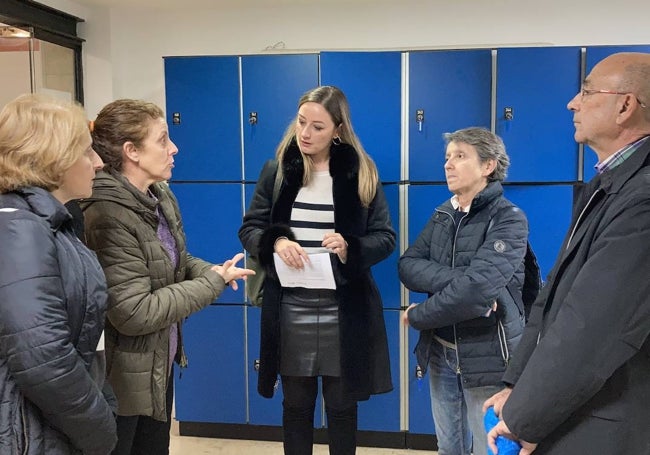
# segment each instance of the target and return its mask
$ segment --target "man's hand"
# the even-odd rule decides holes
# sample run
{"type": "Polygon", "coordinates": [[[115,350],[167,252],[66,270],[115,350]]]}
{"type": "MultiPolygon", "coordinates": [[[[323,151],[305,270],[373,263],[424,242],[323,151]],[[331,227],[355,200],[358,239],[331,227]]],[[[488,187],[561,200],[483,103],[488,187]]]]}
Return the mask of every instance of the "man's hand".
{"type": "Polygon", "coordinates": [[[482,408],[484,415],[488,408],[492,406],[494,407],[494,411],[497,417],[501,417],[501,411],[512,391],[512,387],[506,387],[486,400],[482,408]]]}
{"type": "Polygon", "coordinates": [[[500,420],[498,424],[491,429],[487,434],[487,443],[493,453],[497,455],[498,453],[496,442],[497,437],[501,436],[509,439],[518,441],[522,447],[518,455],[530,455],[535,451],[537,444],[527,442],[519,439],[514,435],[511,432],[504,421],[500,420]]]}

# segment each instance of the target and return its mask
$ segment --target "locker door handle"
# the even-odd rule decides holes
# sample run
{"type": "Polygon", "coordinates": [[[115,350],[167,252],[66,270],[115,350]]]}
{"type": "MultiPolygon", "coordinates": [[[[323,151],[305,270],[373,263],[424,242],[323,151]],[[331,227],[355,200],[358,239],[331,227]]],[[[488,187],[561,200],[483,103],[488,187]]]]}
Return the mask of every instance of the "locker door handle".
{"type": "Polygon", "coordinates": [[[254,125],[257,124],[258,120],[258,116],[257,112],[251,112],[250,111],[248,120],[250,125],[254,125]]]}
{"type": "Polygon", "coordinates": [[[418,131],[422,133],[422,129],[424,120],[424,110],[422,109],[417,109],[416,112],[416,122],[418,125],[418,131]]]}
{"type": "Polygon", "coordinates": [[[258,372],[260,367],[260,360],[255,358],[253,367],[256,372],[258,372]]]}

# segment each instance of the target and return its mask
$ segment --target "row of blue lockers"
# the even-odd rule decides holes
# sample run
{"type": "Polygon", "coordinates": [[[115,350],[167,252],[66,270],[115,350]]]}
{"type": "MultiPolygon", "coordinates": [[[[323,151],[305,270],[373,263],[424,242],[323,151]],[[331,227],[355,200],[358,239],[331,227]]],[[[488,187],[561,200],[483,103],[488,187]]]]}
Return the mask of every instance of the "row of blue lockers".
{"type": "Polygon", "coordinates": [[[442,133],[473,125],[491,127],[503,138],[512,161],[509,182],[571,182],[587,180],[593,175],[594,154],[583,151],[573,140],[572,114],[566,109],[567,102],[579,91],[584,73],[606,55],[619,50],[650,51],[650,46],[614,47],[588,47],[515,48],[417,52],[322,52],[318,54],[193,57],[165,57],[167,113],[171,134],[185,156],[179,160],[173,176],[178,181],[255,181],[264,161],[272,155],[286,126],[295,115],[298,99],[306,91],[318,85],[338,85],[349,97],[353,124],[365,147],[377,163],[382,181],[444,182],[443,162],[444,152],[442,133]],[[408,136],[408,167],[402,170],[401,143],[406,132],[408,136]]]}
{"type": "MultiPolygon", "coordinates": [[[[573,124],[566,103],[578,92],[582,78],[597,61],[611,53],[624,50],[650,51],[650,46],[606,47],[517,48],[419,52],[323,52],[316,54],[195,57],[169,57],[165,59],[166,107],[171,137],[180,149],[171,185],[180,202],[190,253],[216,263],[242,250],[236,234],[263,163],[272,156],[283,131],[295,115],[299,97],[315,85],[338,85],[349,98],[354,128],[378,166],[390,207],[393,224],[401,239],[413,241],[437,205],[450,196],[443,179],[444,148],[442,133],[473,125],[491,127],[503,138],[512,161],[505,194],[526,212],[530,223],[530,239],[544,274],[548,273],[570,221],[573,187],[593,176],[594,155],[573,142],[573,124]],[[408,205],[400,207],[400,189],[407,194],[408,205]],[[408,226],[407,232],[401,232],[399,226],[408,226]]],[[[188,318],[184,336],[191,364],[176,385],[176,418],[182,422],[266,425],[281,426],[281,391],[271,400],[261,398],[256,391],[255,361],[259,351],[259,309],[247,306],[242,290],[224,292],[216,304],[188,318]]],[[[395,390],[360,404],[359,425],[360,430],[433,433],[427,382],[414,376],[416,331],[409,329],[408,346],[400,342],[400,306],[422,300],[423,296],[412,293],[402,303],[397,270],[398,250],[372,269],[383,297],[395,390]],[[408,399],[401,400],[399,365],[402,354],[408,355],[408,399]],[[408,428],[402,428],[400,414],[407,409],[408,428]]],[[[317,426],[325,426],[324,419],[317,419],[317,426]]]]}

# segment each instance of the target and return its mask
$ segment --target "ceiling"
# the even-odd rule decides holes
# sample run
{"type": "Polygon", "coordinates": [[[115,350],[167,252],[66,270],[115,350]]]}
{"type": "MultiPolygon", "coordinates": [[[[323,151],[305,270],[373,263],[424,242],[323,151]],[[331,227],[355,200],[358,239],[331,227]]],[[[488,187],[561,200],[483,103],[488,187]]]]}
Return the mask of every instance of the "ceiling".
{"type": "Polygon", "coordinates": [[[72,0],[76,3],[84,5],[97,5],[105,7],[121,7],[161,9],[173,9],[202,8],[209,7],[213,9],[220,7],[248,7],[278,5],[298,5],[302,4],[306,5],[318,3],[319,1],[323,4],[348,3],[377,3],[383,1],[393,1],[391,0],[284,0],[72,0]]]}

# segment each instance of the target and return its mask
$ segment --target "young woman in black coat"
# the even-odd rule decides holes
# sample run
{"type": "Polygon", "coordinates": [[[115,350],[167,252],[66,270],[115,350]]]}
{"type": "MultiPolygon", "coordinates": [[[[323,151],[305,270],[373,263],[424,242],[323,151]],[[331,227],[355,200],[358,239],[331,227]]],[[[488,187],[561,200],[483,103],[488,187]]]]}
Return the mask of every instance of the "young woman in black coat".
{"type": "Polygon", "coordinates": [[[390,255],[395,246],[395,233],[391,226],[388,207],[374,163],[364,150],[351,125],[348,104],[344,94],[337,87],[323,86],[309,91],[299,100],[297,117],[289,126],[276,151],[276,159],[266,163],[262,171],[251,203],[239,232],[240,240],[247,251],[258,258],[267,271],[262,308],[260,364],[258,390],[262,396],[272,397],[279,373],[283,392],[283,425],[285,454],[311,454],[313,442],[313,424],[319,377],[321,377],[327,416],[331,455],[355,454],[357,419],[357,401],[367,399],[373,394],[389,392],[392,388],[382,302],[369,268],[390,255]],[[274,255],[290,268],[303,268],[313,253],[329,253],[337,289],[313,289],[281,286],[274,268],[274,255]],[[275,201],[273,193],[278,169],[281,173],[282,184],[275,201]]]}

